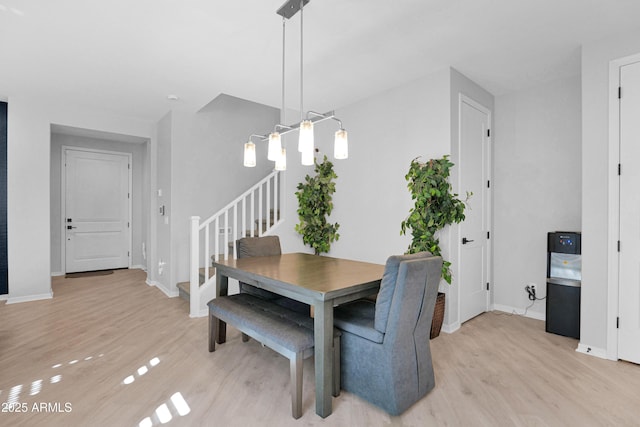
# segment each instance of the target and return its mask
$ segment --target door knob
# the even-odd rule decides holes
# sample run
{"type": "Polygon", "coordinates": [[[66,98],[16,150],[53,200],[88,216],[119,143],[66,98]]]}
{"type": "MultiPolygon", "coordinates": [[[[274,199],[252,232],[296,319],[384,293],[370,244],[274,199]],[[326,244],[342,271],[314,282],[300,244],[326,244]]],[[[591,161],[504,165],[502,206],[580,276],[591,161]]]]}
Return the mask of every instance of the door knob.
{"type": "Polygon", "coordinates": [[[463,237],[462,240],[462,244],[466,244],[474,241],[475,240],[470,240],[465,237],[463,237]]]}
{"type": "Polygon", "coordinates": [[[77,227],[69,225],[67,227],[68,231],[69,230],[77,228],[77,227]]]}

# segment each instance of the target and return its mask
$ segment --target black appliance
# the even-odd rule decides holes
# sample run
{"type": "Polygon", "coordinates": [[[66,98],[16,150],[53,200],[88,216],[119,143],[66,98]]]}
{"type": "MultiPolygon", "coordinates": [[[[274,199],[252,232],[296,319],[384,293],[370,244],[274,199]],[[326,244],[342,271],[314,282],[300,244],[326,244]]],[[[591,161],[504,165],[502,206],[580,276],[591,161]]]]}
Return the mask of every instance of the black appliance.
{"type": "Polygon", "coordinates": [[[580,335],[580,308],[581,286],[581,232],[549,232],[548,236],[547,271],[546,331],[552,333],[579,339],[580,335]]]}

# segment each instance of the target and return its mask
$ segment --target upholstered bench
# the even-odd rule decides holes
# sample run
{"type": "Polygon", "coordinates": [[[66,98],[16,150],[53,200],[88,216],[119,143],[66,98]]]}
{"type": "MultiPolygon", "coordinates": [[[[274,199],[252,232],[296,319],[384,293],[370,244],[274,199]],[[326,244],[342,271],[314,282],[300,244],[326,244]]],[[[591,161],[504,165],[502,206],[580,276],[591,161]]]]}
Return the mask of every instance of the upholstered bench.
{"type": "MultiPolygon", "coordinates": [[[[297,419],[302,415],[302,400],[303,360],[314,354],[314,330],[313,319],[306,315],[291,310],[264,299],[245,293],[228,296],[221,296],[209,302],[209,352],[215,351],[215,343],[218,336],[219,319],[234,327],[243,333],[243,342],[248,336],[286,357],[290,360],[292,411],[292,416],[297,419]]],[[[334,350],[333,357],[334,363],[333,396],[339,395],[340,387],[340,332],[334,328],[334,350]]]]}

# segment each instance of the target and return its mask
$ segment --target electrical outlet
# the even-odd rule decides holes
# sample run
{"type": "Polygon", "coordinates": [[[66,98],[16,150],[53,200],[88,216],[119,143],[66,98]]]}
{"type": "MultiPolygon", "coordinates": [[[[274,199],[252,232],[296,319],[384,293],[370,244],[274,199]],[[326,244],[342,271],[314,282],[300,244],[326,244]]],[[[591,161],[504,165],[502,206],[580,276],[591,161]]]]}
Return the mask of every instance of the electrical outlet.
{"type": "Polygon", "coordinates": [[[529,300],[534,301],[537,299],[536,292],[536,285],[533,283],[529,283],[529,284],[525,286],[525,291],[527,292],[529,300]]]}

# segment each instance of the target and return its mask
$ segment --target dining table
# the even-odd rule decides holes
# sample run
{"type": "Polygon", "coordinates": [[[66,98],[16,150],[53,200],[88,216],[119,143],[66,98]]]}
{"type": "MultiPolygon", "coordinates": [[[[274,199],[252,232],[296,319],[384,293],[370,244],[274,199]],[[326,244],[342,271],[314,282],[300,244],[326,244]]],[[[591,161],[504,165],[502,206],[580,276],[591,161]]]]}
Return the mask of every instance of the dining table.
{"type": "MultiPolygon", "coordinates": [[[[378,291],[385,267],[379,264],[339,258],[301,253],[288,253],[282,255],[221,260],[215,261],[212,266],[216,269],[216,297],[228,295],[229,277],[237,280],[310,305],[310,314],[314,319],[314,346],[316,413],[324,418],[330,415],[332,410],[333,338],[333,308],[338,305],[374,294],[378,291]]],[[[223,343],[226,339],[226,324],[220,320],[218,343],[223,343]]]]}

